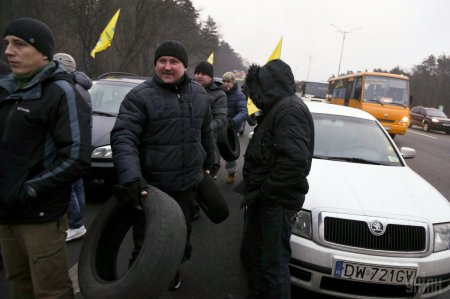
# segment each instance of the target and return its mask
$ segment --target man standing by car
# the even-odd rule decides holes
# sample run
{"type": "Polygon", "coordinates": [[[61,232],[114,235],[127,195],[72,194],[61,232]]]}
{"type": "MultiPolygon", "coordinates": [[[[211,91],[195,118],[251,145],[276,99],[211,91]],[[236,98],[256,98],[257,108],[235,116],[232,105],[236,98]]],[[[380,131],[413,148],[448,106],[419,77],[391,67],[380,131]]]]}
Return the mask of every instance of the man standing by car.
{"type": "MultiPolygon", "coordinates": [[[[226,72],[222,78],[224,89],[227,95],[227,108],[228,106],[227,114],[229,125],[232,126],[236,134],[241,130],[242,123],[246,121],[247,117],[247,101],[245,96],[240,89],[236,81],[235,76],[233,72],[226,72]]],[[[226,182],[230,184],[234,182],[235,174],[236,170],[236,161],[227,161],[225,167],[228,173],[227,175],[226,182]]]]}
{"type": "MultiPolygon", "coordinates": [[[[212,120],[211,124],[215,143],[217,142],[217,133],[225,128],[227,124],[227,96],[223,90],[222,83],[214,80],[214,72],[213,65],[207,61],[203,61],[197,65],[194,71],[194,79],[204,87],[208,95],[208,98],[212,112],[212,120]]],[[[220,167],[220,153],[216,144],[215,168],[210,175],[215,176],[220,167]]]]}
{"type": "Polygon", "coordinates": [[[263,68],[253,64],[249,69],[246,79],[246,85],[253,102],[262,112],[246,151],[243,173],[248,193],[245,197],[242,205],[247,207],[243,240],[244,255],[248,258],[248,298],[265,298],[290,299],[290,280],[289,263],[291,255],[290,239],[293,219],[302,206],[309,187],[307,179],[311,166],[314,144],[314,124],[308,108],[295,94],[295,81],[290,67],[279,59],[268,62],[263,68]]]}
{"type": "MultiPolygon", "coordinates": [[[[206,92],[202,86],[189,78],[185,72],[188,64],[188,54],[184,45],[177,41],[169,40],[159,45],[154,54],[155,76],[139,85],[129,92],[123,101],[114,127],[111,133],[111,143],[114,164],[118,175],[119,183],[127,187],[137,207],[133,232],[135,247],[132,255],[131,262],[135,259],[142,245],[145,227],[145,219],[140,202],[147,199],[147,184],[152,185],[167,193],[177,201],[184,213],[187,227],[187,237],[183,261],[189,259],[191,254],[190,236],[192,209],[195,190],[203,178],[202,167],[209,172],[214,162],[214,141],[211,126],[211,111],[206,92]]],[[[177,290],[181,285],[181,277],[178,271],[169,287],[170,290],[177,290]]]]}
{"type": "Polygon", "coordinates": [[[13,73],[0,79],[0,235],[6,277],[10,281],[14,298],[74,298],[72,283],[69,277],[66,245],[67,211],[70,200],[70,190],[72,183],[83,175],[89,169],[91,148],[90,119],[90,110],[87,104],[76,90],[70,75],[52,61],[54,46],[53,34],[46,24],[32,18],[20,18],[14,20],[7,25],[3,35],[6,56],[13,73]]]}

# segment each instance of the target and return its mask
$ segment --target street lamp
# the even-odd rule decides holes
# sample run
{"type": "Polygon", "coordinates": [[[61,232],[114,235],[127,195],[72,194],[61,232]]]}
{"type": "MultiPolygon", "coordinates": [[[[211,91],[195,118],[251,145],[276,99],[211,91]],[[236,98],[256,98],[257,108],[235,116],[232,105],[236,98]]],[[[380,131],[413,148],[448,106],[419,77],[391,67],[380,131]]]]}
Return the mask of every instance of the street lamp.
{"type": "Polygon", "coordinates": [[[340,31],[343,35],[343,39],[342,42],[340,58],[338,70],[337,75],[338,77],[340,73],[341,64],[343,53],[344,46],[346,35],[353,32],[354,31],[363,28],[361,27],[353,28],[349,30],[343,30],[341,29],[337,26],[333,24],[329,24],[332,26],[336,28],[339,33],[340,31]]]}

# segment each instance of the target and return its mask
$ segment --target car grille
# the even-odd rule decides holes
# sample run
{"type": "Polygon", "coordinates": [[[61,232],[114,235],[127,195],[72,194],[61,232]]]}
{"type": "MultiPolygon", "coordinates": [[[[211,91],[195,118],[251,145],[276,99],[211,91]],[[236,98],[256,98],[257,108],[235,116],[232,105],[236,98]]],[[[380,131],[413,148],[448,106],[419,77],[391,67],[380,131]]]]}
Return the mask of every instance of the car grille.
{"type": "Polygon", "coordinates": [[[361,220],[348,219],[329,217],[325,217],[324,222],[324,237],[325,241],[341,245],[354,247],[363,249],[398,252],[425,252],[427,240],[426,229],[422,226],[415,226],[400,224],[388,224],[384,233],[380,236],[374,235],[369,229],[368,222],[361,220]]]}

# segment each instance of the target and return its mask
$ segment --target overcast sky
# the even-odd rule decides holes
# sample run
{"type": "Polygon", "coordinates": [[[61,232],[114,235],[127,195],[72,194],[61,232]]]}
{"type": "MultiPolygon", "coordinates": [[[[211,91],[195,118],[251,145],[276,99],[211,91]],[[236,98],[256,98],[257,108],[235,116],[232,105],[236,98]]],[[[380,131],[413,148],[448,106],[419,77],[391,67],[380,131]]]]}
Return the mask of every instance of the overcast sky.
{"type": "Polygon", "coordinates": [[[450,55],[450,0],[192,0],[193,4],[200,13],[203,21],[209,15],[215,20],[222,39],[228,42],[233,49],[249,62],[264,64],[283,35],[283,42],[281,58],[290,65],[297,80],[307,80],[309,70],[309,80],[325,81],[338,71],[343,36],[333,24],[343,31],[351,31],[345,39],[340,72],[372,70],[376,68],[391,69],[397,66],[409,70],[430,55],[450,55]]]}

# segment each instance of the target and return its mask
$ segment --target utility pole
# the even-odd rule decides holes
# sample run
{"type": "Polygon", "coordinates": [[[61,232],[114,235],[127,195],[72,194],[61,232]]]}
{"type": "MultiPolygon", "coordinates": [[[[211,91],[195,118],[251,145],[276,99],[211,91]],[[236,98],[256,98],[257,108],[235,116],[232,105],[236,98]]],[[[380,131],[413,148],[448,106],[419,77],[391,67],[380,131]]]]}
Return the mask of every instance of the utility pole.
{"type": "Polygon", "coordinates": [[[351,33],[356,30],[360,29],[363,27],[359,27],[348,30],[343,30],[337,26],[333,24],[329,24],[332,26],[336,28],[338,32],[342,33],[343,34],[343,38],[342,43],[340,57],[338,70],[337,75],[338,77],[340,74],[341,63],[342,59],[344,46],[346,35],[351,33]]]}
{"type": "Polygon", "coordinates": [[[307,79],[305,80],[309,80],[309,76],[310,72],[311,61],[313,56],[309,55],[308,54],[309,60],[308,68],[307,79]]]}

